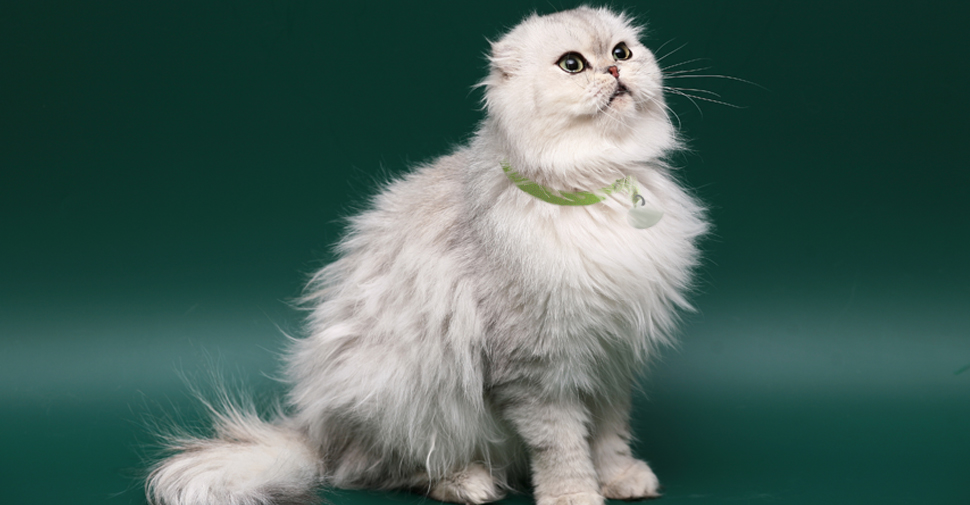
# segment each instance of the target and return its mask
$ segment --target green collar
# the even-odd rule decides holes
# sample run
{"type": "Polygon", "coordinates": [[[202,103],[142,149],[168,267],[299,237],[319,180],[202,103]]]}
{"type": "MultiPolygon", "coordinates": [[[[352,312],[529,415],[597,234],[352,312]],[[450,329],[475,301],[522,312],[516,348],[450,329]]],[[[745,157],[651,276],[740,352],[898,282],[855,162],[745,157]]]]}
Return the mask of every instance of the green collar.
{"type": "Polygon", "coordinates": [[[601,202],[609,195],[617,191],[629,192],[635,202],[639,196],[636,188],[637,182],[634,176],[619,179],[611,185],[592,192],[587,191],[571,192],[552,190],[525,177],[512,169],[508,162],[503,161],[501,165],[504,172],[513,183],[523,191],[534,197],[551,204],[563,206],[583,206],[595,204],[601,202]]]}
{"type": "Polygon", "coordinates": [[[630,195],[632,205],[627,214],[627,221],[633,228],[644,229],[652,227],[660,221],[664,214],[662,210],[654,209],[646,206],[646,200],[638,191],[638,180],[632,175],[619,179],[611,185],[592,192],[584,191],[576,192],[554,191],[521,175],[512,169],[508,162],[503,161],[501,165],[508,178],[525,193],[545,202],[562,206],[585,206],[601,202],[609,195],[616,192],[622,192],[630,195]]]}

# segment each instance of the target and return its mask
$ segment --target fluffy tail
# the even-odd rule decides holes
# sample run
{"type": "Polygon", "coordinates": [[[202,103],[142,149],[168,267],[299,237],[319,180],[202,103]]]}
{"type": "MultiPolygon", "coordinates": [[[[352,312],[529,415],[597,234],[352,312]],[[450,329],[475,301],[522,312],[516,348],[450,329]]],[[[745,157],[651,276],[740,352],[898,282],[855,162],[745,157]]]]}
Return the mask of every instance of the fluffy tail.
{"type": "Polygon", "coordinates": [[[255,505],[311,503],[316,501],[314,492],[321,482],[320,458],[299,431],[287,428],[284,422],[269,423],[261,419],[253,410],[228,406],[219,412],[213,409],[215,421],[215,438],[209,439],[177,436],[169,438],[169,447],[177,453],[159,462],[153,469],[146,484],[148,500],[154,505],[255,505]]]}

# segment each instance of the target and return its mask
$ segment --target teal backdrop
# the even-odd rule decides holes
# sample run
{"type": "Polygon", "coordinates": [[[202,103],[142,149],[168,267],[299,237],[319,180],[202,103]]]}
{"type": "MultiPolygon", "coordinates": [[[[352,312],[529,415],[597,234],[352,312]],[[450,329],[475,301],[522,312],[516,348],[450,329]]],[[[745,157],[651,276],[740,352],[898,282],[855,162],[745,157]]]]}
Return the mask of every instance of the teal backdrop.
{"type": "MultiPolygon", "coordinates": [[[[6,504],[144,504],[141,476],[152,453],[151,423],[203,424],[185,381],[205,381],[215,371],[266,398],[278,392],[277,357],[288,334],[299,334],[302,314],[289,305],[309,273],[328,260],[341,223],[385,179],[462,144],[481,118],[480,93],[471,88],[483,76],[487,43],[533,10],[543,13],[575,5],[568,1],[411,2],[215,1],[31,1],[0,5],[0,501],[6,504]]],[[[614,2],[650,24],[646,43],[678,63],[757,84],[716,77],[681,81],[717,93],[732,106],[670,98],[691,149],[675,157],[684,178],[710,206],[715,232],[707,242],[695,314],[687,316],[679,348],[669,349],[646,376],[634,410],[635,451],[652,463],[666,489],[662,503],[970,504],[970,167],[967,162],[970,3],[961,2],[631,0],[614,2]]],[[[426,503],[427,499],[405,493],[328,491],[321,494],[333,504],[426,503]]],[[[532,498],[519,495],[505,501],[525,505],[532,498]]]]}

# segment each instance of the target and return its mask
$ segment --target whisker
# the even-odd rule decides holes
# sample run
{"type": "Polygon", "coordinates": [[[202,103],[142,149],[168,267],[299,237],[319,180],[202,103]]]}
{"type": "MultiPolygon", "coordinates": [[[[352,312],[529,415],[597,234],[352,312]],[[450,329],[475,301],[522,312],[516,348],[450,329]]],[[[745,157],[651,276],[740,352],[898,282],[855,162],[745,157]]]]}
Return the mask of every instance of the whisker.
{"type": "Polygon", "coordinates": [[[699,61],[705,60],[709,60],[709,58],[696,58],[664,67],[661,68],[661,71],[665,71],[671,68],[699,61]]]}
{"type": "Polygon", "coordinates": [[[676,118],[678,125],[678,129],[682,129],[683,125],[681,119],[677,113],[669,106],[661,100],[658,100],[654,98],[649,99],[655,103],[659,103],[663,109],[664,109],[674,116],[676,118]]]}
{"type": "Polygon", "coordinates": [[[700,89],[690,88],[668,87],[666,86],[662,89],[669,90],[674,90],[688,92],[688,91],[693,92],[704,93],[720,98],[721,96],[720,94],[712,91],[700,89]]]}
{"type": "Polygon", "coordinates": [[[686,43],[685,43],[680,46],[656,60],[657,63],[679,51],[679,50],[683,48],[688,44],[686,43]]]}
{"type": "Polygon", "coordinates": [[[695,107],[701,115],[702,116],[703,116],[703,112],[699,105],[694,101],[693,96],[688,94],[677,91],[671,91],[671,93],[682,96],[686,97],[695,107]]]}
{"type": "Polygon", "coordinates": [[[670,90],[670,92],[678,95],[686,97],[693,102],[693,99],[695,99],[718,104],[723,105],[734,108],[740,109],[745,108],[740,106],[723,101],[699,96],[693,95],[679,91],[674,90],[670,90]]]}
{"type": "Polygon", "coordinates": [[[767,91],[771,91],[769,89],[759,84],[743,79],[731,76],[712,74],[705,75],[699,74],[692,74],[690,75],[677,75],[665,76],[671,79],[684,78],[719,78],[737,81],[756,86],[767,91]]]}
{"type": "Polygon", "coordinates": [[[655,50],[652,52],[655,54],[659,53],[666,45],[674,41],[676,39],[669,39],[669,40],[665,42],[659,47],[655,50]]]}
{"type": "MultiPolygon", "coordinates": [[[[702,116],[703,110],[698,102],[702,101],[739,109],[745,108],[723,100],[722,95],[716,92],[698,88],[671,86],[666,85],[668,80],[689,78],[696,79],[705,78],[730,80],[752,85],[767,90],[764,86],[741,78],[721,74],[703,73],[711,70],[714,66],[705,66],[686,68],[698,62],[709,62],[711,58],[694,58],[660,67],[659,62],[686,47],[686,42],[656,60],[662,81],[662,90],[666,93],[683,97],[690,101],[702,116]]],[[[680,116],[661,100],[662,107],[676,118],[680,127],[680,116]]],[[[673,41],[672,39],[660,46],[655,53],[659,53],[666,45],[673,41]]]]}
{"type": "Polygon", "coordinates": [[[662,72],[664,76],[671,75],[679,75],[686,74],[692,72],[697,72],[711,69],[713,67],[698,67],[698,68],[679,70],[674,71],[670,72],[662,72]]]}

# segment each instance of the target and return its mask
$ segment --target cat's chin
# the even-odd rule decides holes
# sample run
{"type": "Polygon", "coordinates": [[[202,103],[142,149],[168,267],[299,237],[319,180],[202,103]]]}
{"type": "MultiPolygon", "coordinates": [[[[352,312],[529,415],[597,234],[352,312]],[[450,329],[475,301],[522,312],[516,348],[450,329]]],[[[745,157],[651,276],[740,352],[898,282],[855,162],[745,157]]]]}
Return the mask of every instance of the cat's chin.
{"type": "Polygon", "coordinates": [[[642,113],[642,111],[631,94],[627,91],[612,94],[598,114],[606,116],[607,128],[621,131],[625,129],[624,125],[631,121],[637,121],[642,113]]]}
{"type": "Polygon", "coordinates": [[[613,106],[616,101],[620,100],[620,107],[625,101],[632,102],[633,101],[631,93],[629,89],[623,84],[619,84],[616,89],[610,97],[607,106],[613,106]]]}
{"type": "Polygon", "coordinates": [[[509,118],[510,114],[504,118],[500,115],[487,122],[480,135],[499,141],[499,158],[508,158],[524,175],[542,178],[542,174],[568,174],[578,167],[623,166],[661,158],[670,150],[676,148],[677,144],[673,128],[661,110],[656,110],[649,104],[638,102],[631,93],[618,93],[595,113],[586,115],[562,115],[528,123],[517,121],[501,121],[509,118]]]}

